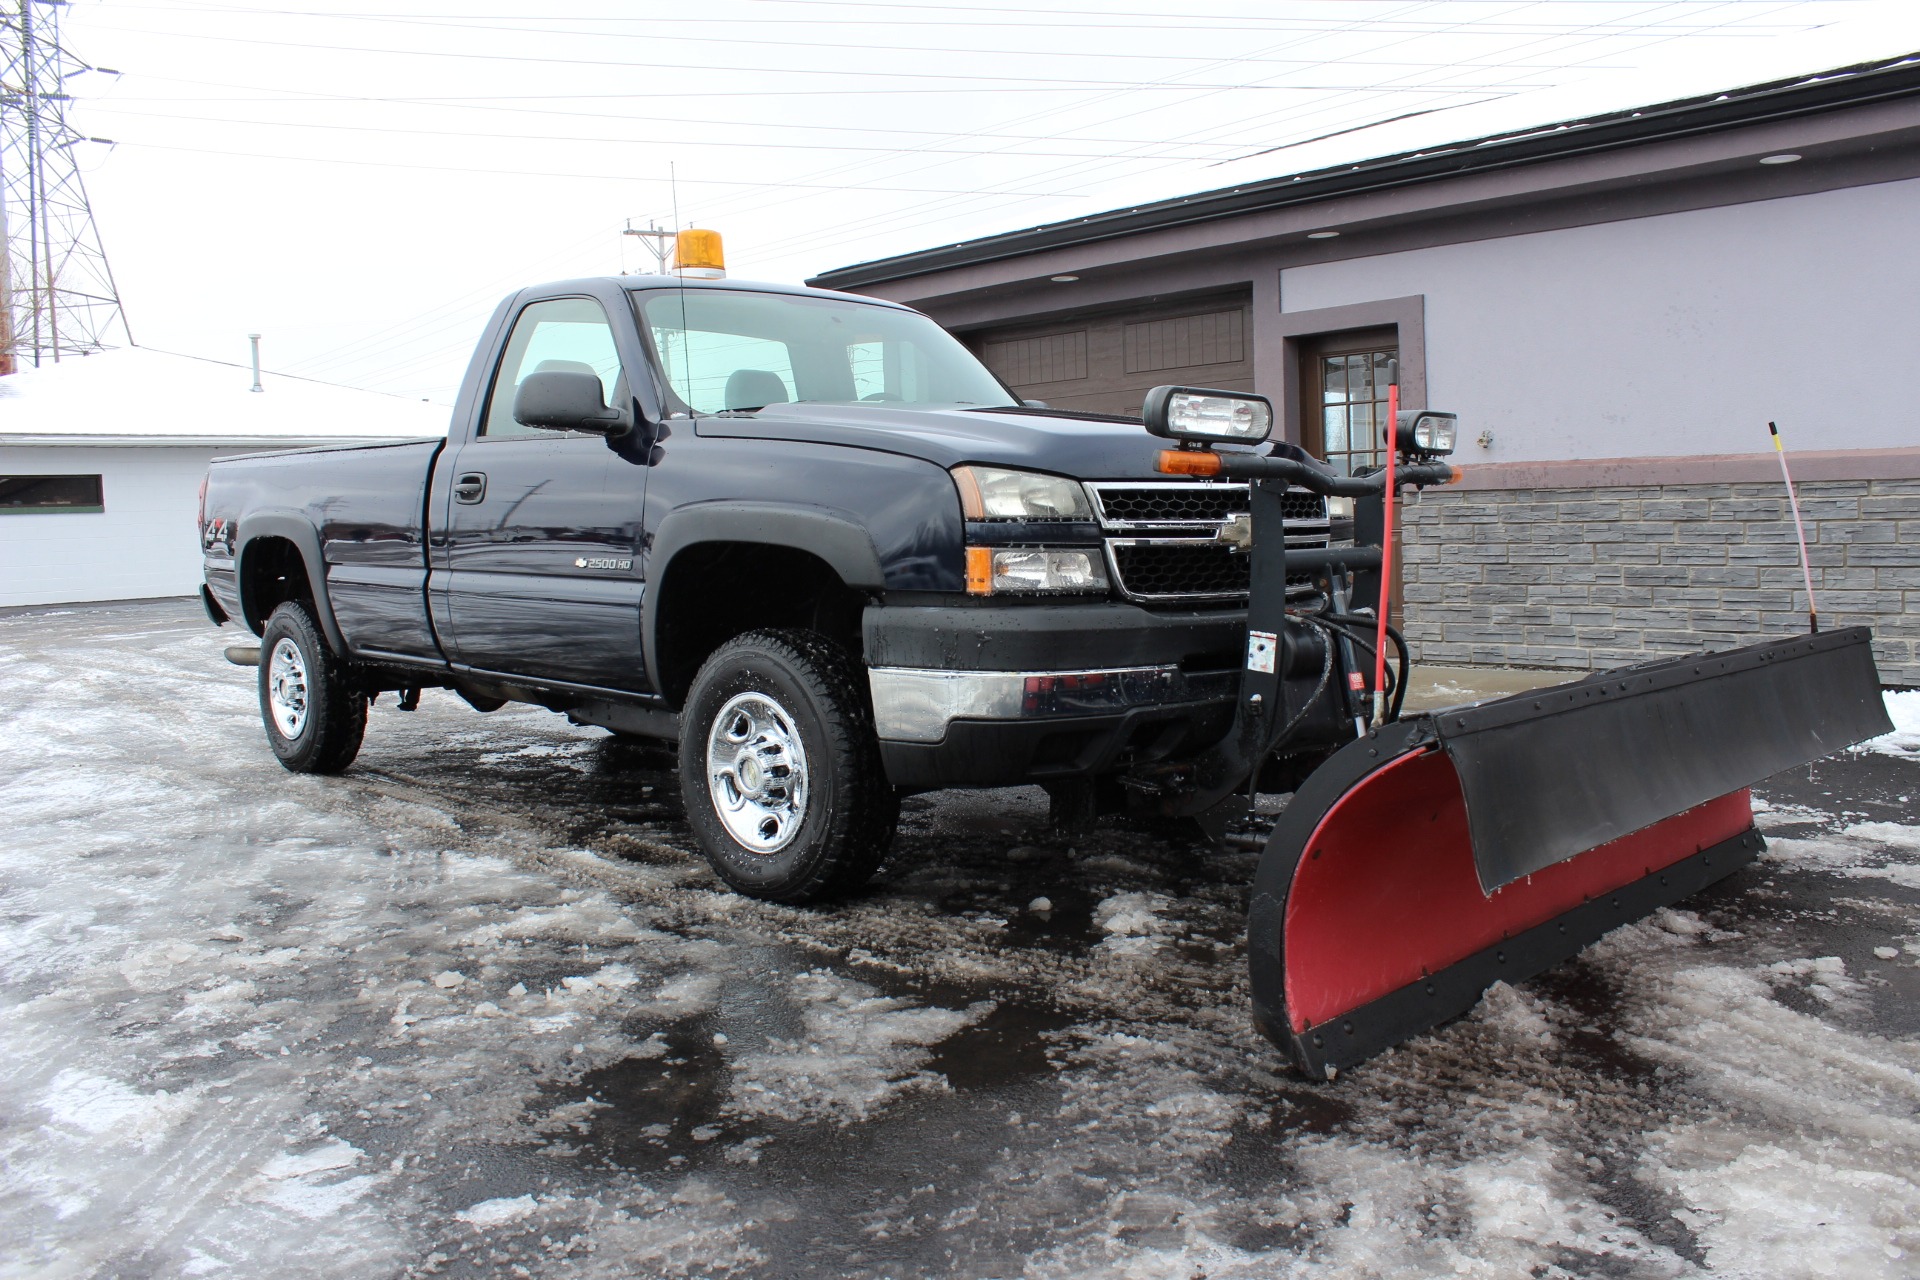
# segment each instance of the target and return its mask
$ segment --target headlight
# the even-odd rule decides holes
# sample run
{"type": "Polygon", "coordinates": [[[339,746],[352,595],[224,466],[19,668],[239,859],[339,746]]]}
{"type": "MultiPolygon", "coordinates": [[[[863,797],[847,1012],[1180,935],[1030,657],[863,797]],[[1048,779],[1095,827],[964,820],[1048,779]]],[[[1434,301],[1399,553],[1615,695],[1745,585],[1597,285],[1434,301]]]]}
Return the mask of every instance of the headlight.
{"type": "Polygon", "coordinates": [[[1150,433],[1166,438],[1187,441],[1257,443],[1268,439],[1273,425],[1272,405],[1264,396],[1216,390],[1164,386],[1153,388],[1143,400],[1142,417],[1150,433]]]}
{"type": "Polygon", "coordinates": [[[967,589],[969,594],[982,595],[1020,593],[1105,591],[1108,583],[1099,549],[991,548],[970,546],[967,550],[967,589]]]}
{"type": "Polygon", "coordinates": [[[1429,410],[1406,410],[1400,412],[1396,426],[1396,443],[1400,452],[1433,455],[1451,454],[1455,446],[1458,414],[1429,410]]]}
{"type": "Polygon", "coordinates": [[[1043,474],[976,466],[963,466],[952,469],[965,518],[972,520],[1092,521],[1093,515],[1083,487],[1076,481],[1043,474]]]}

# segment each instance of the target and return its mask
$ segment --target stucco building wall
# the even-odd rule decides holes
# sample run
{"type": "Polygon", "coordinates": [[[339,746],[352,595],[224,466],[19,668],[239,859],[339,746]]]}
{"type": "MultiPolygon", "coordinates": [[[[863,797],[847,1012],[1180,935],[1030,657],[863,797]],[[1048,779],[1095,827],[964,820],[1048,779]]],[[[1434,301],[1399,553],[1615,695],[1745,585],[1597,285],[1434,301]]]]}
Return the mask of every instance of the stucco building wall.
{"type": "Polygon", "coordinates": [[[1905,248],[1920,220],[1920,180],[1909,180],[1285,268],[1279,273],[1282,314],[1416,295],[1424,299],[1425,406],[1459,411],[1464,429],[1461,463],[1766,452],[1768,420],[1779,421],[1791,446],[1805,451],[1920,446],[1920,402],[1902,374],[1920,348],[1920,257],[1905,248]],[[1493,432],[1490,450],[1472,443],[1482,430],[1493,432]]]}

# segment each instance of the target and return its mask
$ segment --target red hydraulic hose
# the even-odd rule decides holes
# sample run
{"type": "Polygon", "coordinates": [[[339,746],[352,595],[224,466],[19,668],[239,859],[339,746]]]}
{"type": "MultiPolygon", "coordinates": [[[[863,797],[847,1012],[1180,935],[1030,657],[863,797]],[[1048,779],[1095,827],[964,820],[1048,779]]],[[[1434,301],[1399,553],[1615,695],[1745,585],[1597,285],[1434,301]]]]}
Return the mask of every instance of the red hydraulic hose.
{"type": "Polygon", "coordinates": [[[1389,601],[1392,577],[1392,553],[1395,522],[1395,461],[1397,453],[1398,380],[1396,361],[1388,391],[1387,448],[1380,578],[1380,585],[1377,603],[1377,634],[1374,649],[1375,665],[1373,683],[1373,725],[1379,726],[1385,723],[1386,705],[1384,688],[1389,601]]]}

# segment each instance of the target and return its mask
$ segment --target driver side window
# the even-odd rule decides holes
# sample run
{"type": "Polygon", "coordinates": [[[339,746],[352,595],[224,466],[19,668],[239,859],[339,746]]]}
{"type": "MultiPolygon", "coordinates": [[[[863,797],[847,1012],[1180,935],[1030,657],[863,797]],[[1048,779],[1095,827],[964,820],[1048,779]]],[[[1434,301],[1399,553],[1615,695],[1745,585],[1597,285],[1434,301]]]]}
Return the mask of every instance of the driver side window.
{"type": "Polygon", "coordinates": [[[524,309],[516,321],[501,358],[480,434],[486,438],[506,438],[556,434],[520,424],[513,416],[514,399],[521,382],[531,373],[547,371],[589,372],[600,378],[603,403],[614,404],[626,393],[610,323],[599,303],[589,298],[564,298],[537,302],[524,309]]]}

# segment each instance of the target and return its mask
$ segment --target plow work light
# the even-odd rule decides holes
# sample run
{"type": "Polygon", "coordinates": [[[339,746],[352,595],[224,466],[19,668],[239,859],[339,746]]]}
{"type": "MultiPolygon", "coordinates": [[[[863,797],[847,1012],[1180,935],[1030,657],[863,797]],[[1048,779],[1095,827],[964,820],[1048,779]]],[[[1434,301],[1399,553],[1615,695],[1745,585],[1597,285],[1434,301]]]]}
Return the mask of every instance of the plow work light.
{"type": "Polygon", "coordinates": [[[1158,436],[1185,442],[1208,443],[1259,443],[1269,439],[1274,419],[1271,403],[1263,396],[1245,393],[1168,386],[1154,388],[1146,397],[1141,411],[1147,430],[1158,436]]]}

